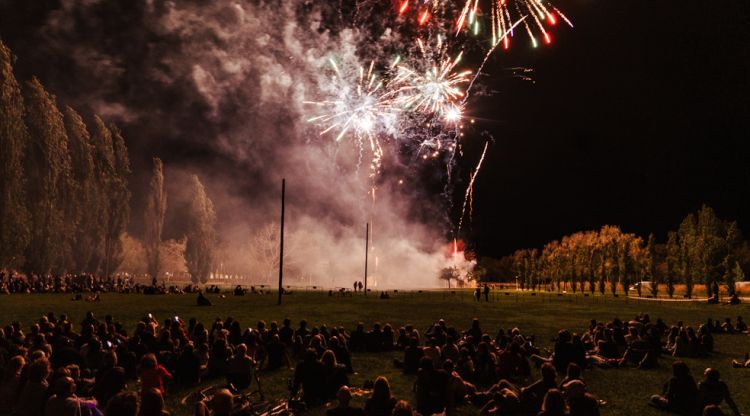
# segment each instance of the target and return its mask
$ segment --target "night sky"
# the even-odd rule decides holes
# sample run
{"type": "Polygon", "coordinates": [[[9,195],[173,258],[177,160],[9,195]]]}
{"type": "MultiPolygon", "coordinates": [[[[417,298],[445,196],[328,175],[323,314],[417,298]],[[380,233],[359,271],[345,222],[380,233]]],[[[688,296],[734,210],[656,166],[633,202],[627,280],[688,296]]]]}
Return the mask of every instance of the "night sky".
{"type": "MultiPolygon", "coordinates": [[[[750,3],[744,0],[708,1],[662,0],[560,0],[555,3],[575,22],[574,30],[561,25],[553,33],[553,46],[532,49],[525,38],[515,40],[511,52],[496,54],[486,69],[493,76],[482,80],[495,94],[472,101],[470,115],[478,118],[474,136],[467,141],[467,168],[475,162],[484,143],[479,133],[485,129],[495,138],[475,186],[474,215],[469,237],[482,255],[502,256],[523,247],[538,246],[572,232],[613,224],[644,236],[653,231],[661,241],[685,216],[705,203],[715,208],[720,217],[738,220],[742,229],[750,233],[750,3]],[[514,66],[534,68],[531,81],[512,76],[514,66]]],[[[54,2],[0,0],[0,36],[18,56],[17,75],[23,79],[35,73],[63,101],[80,87],[93,88],[61,66],[63,48],[36,48],[41,40],[38,29],[59,5],[54,2]]],[[[141,135],[148,128],[124,124],[136,171],[147,167],[152,153],[161,154],[167,165],[185,160],[217,164],[214,153],[197,143],[141,135]]],[[[113,48],[122,48],[125,59],[139,59],[137,51],[128,50],[129,40],[137,44],[143,39],[123,38],[116,34],[120,25],[130,25],[130,37],[135,13],[113,13],[111,30],[92,30],[91,35],[113,48]]],[[[183,99],[177,91],[158,98],[166,101],[183,99]]],[[[130,94],[138,94],[137,88],[121,85],[130,94]]],[[[60,42],[78,42],[75,37],[60,42]]]]}

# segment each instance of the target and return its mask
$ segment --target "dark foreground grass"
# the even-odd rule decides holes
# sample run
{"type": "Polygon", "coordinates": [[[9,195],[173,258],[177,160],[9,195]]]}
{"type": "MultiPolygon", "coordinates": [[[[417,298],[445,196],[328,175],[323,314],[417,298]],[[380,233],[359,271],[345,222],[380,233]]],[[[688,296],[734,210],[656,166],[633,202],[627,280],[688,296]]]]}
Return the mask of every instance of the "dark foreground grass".
{"type": "MultiPolygon", "coordinates": [[[[642,312],[649,313],[652,318],[661,317],[669,324],[682,320],[695,326],[708,318],[721,319],[741,315],[750,320],[750,307],[744,304],[735,307],[688,302],[641,301],[621,298],[597,297],[515,294],[494,293],[490,303],[475,303],[469,292],[458,291],[455,295],[448,292],[400,293],[387,300],[379,300],[377,296],[329,297],[327,292],[300,292],[284,297],[284,305],[277,306],[275,296],[261,295],[221,298],[210,294],[214,307],[198,308],[193,295],[177,295],[158,296],[106,294],[99,303],[74,302],[66,295],[16,295],[0,297],[0,321],[4,324],[17,319],[27,326],[46,312],[67,313],[74,322],[81,322],[86,311],[91,310],[100,318],[110,313],[132,331],[139,318],[151,312],[160,321],[178,314],[185,321],[194,316],[208,325],[217,317],[238,319],[244,326],[254,326],[258,320],[279,321],[288,316],[295,324],[304,318],[312,325],[342,325],[350,330],[361,320],[369,326],[376,321],[396,327],[413,323],[421,332],[440,317],[459,330],[466,330],[474,316],[480,319],[484,330],[493,336],[499,328],[520,327],[525,334],[535,334],[539,347],[551,347],[552,339],[561,327],[579,332],[586,328],[590,319],[608,320],[614,317],[629,319],[642,312]]],[[[656,415],[661,413],[646,405],[648,396],[658,392],[670,375],[672,357],[663,357],[658,369],[645,371],[634,369],[592,369],[583,375],[592,392],[607,403],[601,413],[608,415],[656,415]]],[[[740,358],[750,349],[750,337],[743,335],[720,335],[715,337],[717,352],[709,359],[687,359],[695,378],[699,379],[705,367],[718,368],[743,412],[750,413],[750,370],[731,369],[731,359],[740,358]]],[[[402,354],[396,352],[379,354],[355,354],[352,359],[356,372],[351,378],[351,384],[358,386],[379,375],[387,376],[397,397],[413,401],[413,377],[403,375],[393,367],[392,360],[402,354]]],[[[261,376],[266,399],[288,397],[287,384],[293,372],[285,370],[261,376]]],[[[188,391],[170,392],[168,403],[174,415],[190,415],[190,409],[180,406],[178,402],[188,391]]],[[[459,414],[477,414],[478,410],[470,405],[457,410],[459,414]]],[[[361,405],[364,399],[356,397],[355,402],[361,405]]],[[[323,414],[319,408],[310,413],[323,414]]]]}

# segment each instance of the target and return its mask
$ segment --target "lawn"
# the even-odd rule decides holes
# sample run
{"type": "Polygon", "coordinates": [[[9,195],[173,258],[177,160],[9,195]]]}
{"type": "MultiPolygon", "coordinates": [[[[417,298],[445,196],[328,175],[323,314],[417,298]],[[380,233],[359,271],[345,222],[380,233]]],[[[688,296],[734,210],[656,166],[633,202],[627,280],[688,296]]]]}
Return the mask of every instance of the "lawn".
{"type": "MultiPolygon", "coordinates": [[[[70,296],[49,294],[0,296],[0,319],[3,325],[15,319],[23,322],[26,327],[46,312],[67,313],[74,322],[81,322],[86,311],[91,310],[99,317],[111,314],[131,331],[139,318],[151,312],[159,321],[177,314],[185,320],[194,317],[209,325],[215,318],[232,316],[246,326],[254,326],[258,320],[279,321],[287,317],[295,323],[304,318],[312,325],[341,325],[351,330],[360,320],[368,326],[375,322],[390,323],[395,327],[411,324],[422,330],[441,317],[460,330],[467,329],[473,317],[481,319],[483,329],[494,337],[497,329],[519,327],[526,334],[535,334],[540,347],[551,347],[553,337],[561,327],[579,332],[586,328],[590,319],[608,320],[614,317],[628,319],[640,313],[649,313],[652,319],[662,317],[668,325],[679,320],[696,325],[709,318],[722,319],[741,315],[750,320],[750,307],[746,304],[738,306],[715,305],[693,302],[671,302],[594,296],[541,294],[535,296],[494,291],[489,303],[475,303],[469,291],[403,292],[394,294],[391,299],[381,300],[376,296],[330,297],[327,292],[299,292],[286,296],[282,306],[277,306],[275,295],[250,295],[243,297],[209,295],[215,306],[204,308],[196,308],[193,295],[175,295],[157,296],[104,294],[100,303],[72,302],[70,296]]],[[[607,403],[601,412],[606,415],[656,415],[660,413],[645,404],[650,394],[658,393],[670,374],[672,357],[663,357],[657,370],[617,369],[592,369],[583,374],[591,391],[607,403]]],[[[743,335],[716,335],[716,353],[707,359],[687,359],[696,380],[701,377],[703,369],[710,366],[719,369],[743,412],[750,414],[750,370],[731,369],[731,358],[741,358],[750,348],[750,337],[743,335]]],[[[356,373],[350,378],[353,385],[359,386],[379,375],[385,375],[390,381],[397,398],[413,400],[412,387],[414,378],[405,376],[393,368],[392,360],[402,354],[395,352],[378,354],[354,354],[353,361],[356,373]]],[[[286,370],[261,376],[266,398],[282,398],[288,396],[287,383],[293,372],[286,370]]],[[[186,395],[185,391],[170,392],[168,402],[174,415],[190,415],[190,410],[179,405],[178,399],[186,395]]],[[[477,408],[466,406],[458,410],[459,414],[478,414],[477,408]]],[[[310,413],[323,414],[320,408],[310,413]]],[[[354,400],[361,405],[362,398],[354,400]]]]}

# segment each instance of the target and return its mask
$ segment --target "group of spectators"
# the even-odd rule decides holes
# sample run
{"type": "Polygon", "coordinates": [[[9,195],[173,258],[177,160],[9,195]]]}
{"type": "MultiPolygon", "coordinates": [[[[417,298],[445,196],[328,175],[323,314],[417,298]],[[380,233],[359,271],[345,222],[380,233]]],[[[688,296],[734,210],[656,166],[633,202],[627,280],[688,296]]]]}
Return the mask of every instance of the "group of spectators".
{"type": "MultiPolygon", "coordinates": [[[[560,330],[550,353],[535,347],[535,337],[516,328],[497,331],[495,337],[488,335],[477,318],[463,331],[440,320],[422,331],[408,324],[396,329],[376,322],[368,331],[361,322],[351,332],[341,327],[310,327],[304,319],[293,327],[290,319],[266,324],[263,320],[248,328],[233,318],[217,319],[207,325],[193,318],[184,322],[178,315],[159,322],[150,314],[141,319],[131,334],[110,315],[100,320],[89,312],[76,328],[67,315],[46,314],[27,330],[17,321],[0,329],[0,415],[57,416],[105,415],[110,416],[168,416],[163,396],[172,388],[194,389],[201,381],[212,380],[233,390],[220,390],[208,401],[198,403],[195,412],[200,416],[229,414],[236,408],[233,393],[261,388],[259,373],[293,368],[289,397],[299,396],[307,406],[317,406],[337,400],[338,404],[328,410],[329,416],[395,416],[430,415],[464,404],[476,405],[483,415],[599,416],[600,401],[588,391],[583,372],[592,366],[651,368],[664,353],[679,356],[686,341],[686,351],[698,358],[713,351],[712,335],[744,333],[748,329],[741,318],[719,324],[711,320],[695,331],[679,322],[671,328],[658,319],[654,322],[645,314],[628,321],[616,319],[605,323],[593,321],[581,334],[560,330]],[[393,396],[388,379],[381,377],[365,386],[367,397],[363,410],[350,405],[353,392],[363,393],[351,386],[349,376],[353,373],[352,354],[398,351],[403,355],[393,364],[413,380],[415,408],[393,396]],[[534,377],[534,365],[541,367],[541,377],[534,377]]],[[[651,405],[685,414],[721,414],[717,406],[725,401],[736,415],[740,414],[717,370],[707,368],[704,379],[696,385],[683,362],[674,363],[674,377],[666,384],[663,394],[652,397],[651,405]]]]}
{"type": "Polygon", "coordinates": [[[34,274],[28,275],[10,272],[0,272],[0,294],[35,293],[105,293],[109,292],[128,293],[146,293],[150,294],[161,293],[177,293],[183,290],[175,286],[169,287],[162,285],[137,283],[130,275],[120,274],[106,278],[87,273],[77,274],[49,275],[40,275],[34,274]]]}

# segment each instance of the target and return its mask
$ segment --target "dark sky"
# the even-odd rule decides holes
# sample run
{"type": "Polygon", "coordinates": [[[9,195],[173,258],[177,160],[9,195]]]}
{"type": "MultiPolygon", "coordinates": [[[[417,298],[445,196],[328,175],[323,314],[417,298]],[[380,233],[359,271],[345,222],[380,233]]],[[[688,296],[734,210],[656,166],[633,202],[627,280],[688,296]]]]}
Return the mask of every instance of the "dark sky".
{"type": "MultiPolygon", "coordinates": [[[[483,143],[478,133],[485,128],[495,139],[475,186],[475,208],[470,238],[482,254],[500,256],[522,247],[540,246],[567,233],[613,224],[645,236],[652,230],[662,241],[667,231],[676,228],[683,216],[704,203],[713,206],[721,217],[739,220],[741,227],[750,233],[750,143],[750,2],[743,0],[708,1],[672,0],[560,0],[555,3],[575,22],[574,30],[562,25],[553,32],[553,45],[532,50],[525,38],[515,40],[511,52],[497,54],[486,69],[493,76],[482,80],[496,93],[471,102],[471,113],[478,119],[475,137],[467,142],[467,167],[475,162],[483,143]],[[505,69],[520,66],[533,68],[533,82],[511,77],[505,69]]],[[[65,97],[65,83],[53,77],[66,69],[44,62],[63,63],[59,56],[46,56],[35,47],[37,29],[45,20],[49,11],[59,7],[56,2],[0,0],[0,36],[19,55],[21,77],[35,73],[59,95],[65,97]]],[[[183,158],[199,161],[215,157],[193,143],[143,142],[130,138],[135,167],[143,167],[156,146],[170,164],[183,158]]],[[[116,48],[127,48],[128,42],[117,38],[118,25],[130,25],[127,7],[109,30],[91,30],[91,36],[116,48]]],[[[181,100],[179,92],[175,92],[164,100],[181,100]]],[[[137,51],[125,51],[131,59],[138,59],[137,51]]]]}
{"type": "Polygon", "coordinates": [[[653,231],[662,242],[668,230],[675,229],[683,217],[704,203],[714,207],[722,218],[737,219],[746,231],[750,230],[750,143],[750,3],[743,1],[598,1],[570,1],[564,8],[575,21],[575,30],[557,29],[553,47],[530,51],[517,43],[510,56],[498,55],[498,63],[534,67],[536,83],[509,80],[498,82],[499,95],[481,102],[482,116],[493,120],[490,126],[497,140],[476,183],[474,228],[480,251],[507,253],[517,247],[536,246],[577,230],[597,228],[604,224],[616,224],[644,236],[653,231]]]}

